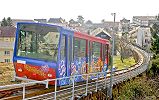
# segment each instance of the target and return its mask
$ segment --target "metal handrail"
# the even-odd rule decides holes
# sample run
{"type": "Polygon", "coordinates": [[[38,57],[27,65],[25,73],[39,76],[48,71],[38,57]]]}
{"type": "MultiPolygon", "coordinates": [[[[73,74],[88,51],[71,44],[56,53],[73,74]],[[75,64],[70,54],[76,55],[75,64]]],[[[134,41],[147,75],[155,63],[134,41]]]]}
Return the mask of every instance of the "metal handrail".
{"type": "MultiPolygon", "coordinates": [[[[0,89],[3,89],[17,87],[21,87],[23,88],[22,92],[23,90],[22,97],[23,95],[23,100],[31,99],[36,98],[42,97],[50,94],[54,94],[54,97],[52,97],[56,100],[57,98],[57,93],[60,93],[69,89],[70,91],[71,89],[73,90],[68,93],[72,93],[72,95],[68,97],[71,97],[73,99],[77,91],[79,87],[84,86],[84,88],[81,88],[82,91],[83,89],[86,96],[89,90],[90,91],[89,89],[94,87],[96,91],[104,86],[102,85],[103,83],[106,89],[106,85],[110,85],[108,80],[110,72],[99,72],[97,73],[91,73],[87,74],[77,75],[66,77],[59,78],[53,79],[49,79],[42,81],[38,81],[26,83],[18,84],[8,85],[4,86],[0,86],[0,89]],[[56,81],[55,82],[54,88],[55,86],[55,91],[53,92],[41,95],[29,98],[26,98],[25,95],[26,90],[26,86],[39,83],[40,84],[46,84],[47,89],[48,87],[48,83],[52,81],[56,81]],[[72,81],[72,87],[66,88],[67,89],[57,90],[57,81],[59,81],[63,79],[68,79],[72,81]],[[85,84],[79,85],[75,85],[75,77],[85,76],[87,77],[84,83],[85,84]],[[95,77],[94,79],[88,78],[92,75],[96,76],[95,77]],[[101,74],[105,76],[101,79],[99,78],[101,74]],[[88,82],[92,80],[96,80],[91,82],[88,82]]],[[[141,73],[147,69],[148,62],[146,62],[150,60],[149,54],[148,56],[147,53],[142,51],[143,50],[137,49],[141,51],[145,57],[147,57],[146,61],[144,61],[144,59],[141,54],[138,54],[139,58],[140,57],[138,61],[133,67],[129,67],[126,69],[114,71],[113,85],[114,84],[116,84],[120,82],[124,81],[137,75],[141,73]]]]}

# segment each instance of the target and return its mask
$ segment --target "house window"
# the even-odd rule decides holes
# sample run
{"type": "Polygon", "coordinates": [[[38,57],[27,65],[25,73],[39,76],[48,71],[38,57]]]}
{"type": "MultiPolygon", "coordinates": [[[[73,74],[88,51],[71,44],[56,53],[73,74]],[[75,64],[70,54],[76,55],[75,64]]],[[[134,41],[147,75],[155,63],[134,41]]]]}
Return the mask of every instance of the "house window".
{"type": "Polygon", "coordinates": [[[59,35],[56,35],[56,37],[57,39],[59,35]]]}
{"type": "Polygon", "coordinates": [[[145,37],[148,37],[148,33],[146,31],[145,33],[145,37]]]}
{"type": "Polygon", "coordinates": [[[5,41],[9,41],[9,39],[7,38],[5,38],[5,41]]]}
{"type": "Polygon", "coordinates": [[[106,38],[106,35],[101,35],[101,38],[106,38]]]}
{"type": "Polygon", "coordinates": [[[10,51],[5,51],[4,54],[6,55],[10,55],[10,51]]]}
{"type": "Polygon", "coordinates": [[[10,59],[5,59],[4,58],[5,62],[10,62],[10,59]]]}
{"type": "Polygon", "coordinates": [[[148,43],[148,39],[145,39],[145,43],[148,43]]]}

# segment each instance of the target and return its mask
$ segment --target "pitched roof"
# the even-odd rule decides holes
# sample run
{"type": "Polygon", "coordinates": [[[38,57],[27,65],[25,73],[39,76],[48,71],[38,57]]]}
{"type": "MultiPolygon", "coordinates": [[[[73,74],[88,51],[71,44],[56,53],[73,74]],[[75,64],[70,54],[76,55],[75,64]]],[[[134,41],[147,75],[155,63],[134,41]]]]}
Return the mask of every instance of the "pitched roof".
{"type": "Polygon", "coordinates": [[[72,19],[69,21],[69,24],[81,24],[79,22],[75,21],[72,19]]]}
{"type": "Polygon", "coordinates": [[[129,20],[128,20],[125,18],[124,18],[121,20],[119,21],[122,22],[127,23],[131,21],[129,20]]]}
{"type": "Polygon", "coordinates": [[[95,30],[91,32],[91,35],[95,36],[102,32],[103,32],[111,38],[111,35],[107,32],[103,29],[105,28],[99,28],[95,29],[95,30]]]}
{"type": "Polygon", "coordinates": [[[75,22],[72,18],[70,21],[69,19],[69,23],[74,23],[75,22]]]}
{"type": "Polygon", "coordinates": [[[0,29],[0,37],[15,37],[15,33],[16,29],[15,27],[6,26],[4,27],[1,26],[0,29]]]}
{"type": "Polygon", "coordinates": [[[48,21],[48,23],[63,23],[65,21],[61,18],[50,18],[48,21]]]}
{"type": "Polygon", "coordinates": [[[130,31],[129,30],[129,34],[133,34],[137,32],[140,27],[139,25],[138,27],[137,27],[134,29],[130,31]]]}
{"type": "Polygon", "coordinates": [[[90,20],[89,20],[84,23],[86,24],[92,24],[94,23],[90,20]]]}
{"type": "Polygon", "coordinates": [[[34,21],[36,21],[40,23],[47,23],[47,19],[34,19],[34,21]]]}
{"type": "Polygon", "coordinates": [[[115,23],[112,21],[106,21],[105,20],[104,25],[109,26],[115,26],[113,25],[118,26],[119,26],[119,23],[121,22],[115,22],[115,23]]]}
{"type": "Polygon", "coordinates": [[[13,26],[17,26],[15,25],[19,22],[34,22],[34,20],[28,19],[12,19],[13,26]]]}
{"type": "Polygon", "coordinates": [[[119,27],[119,22],[115,22],[115,23],[112,21],[106,21],[103,23],[93,23],[93,27],[99,28],[97,27],[106,28],[119,27]]]}

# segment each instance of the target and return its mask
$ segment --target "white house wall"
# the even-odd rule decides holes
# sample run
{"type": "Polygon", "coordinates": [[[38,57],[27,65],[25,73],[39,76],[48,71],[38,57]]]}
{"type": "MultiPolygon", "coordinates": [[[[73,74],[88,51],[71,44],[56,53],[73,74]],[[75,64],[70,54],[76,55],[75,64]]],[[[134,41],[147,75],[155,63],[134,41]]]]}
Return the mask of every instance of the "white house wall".
{"type": "Polygon", "coordinates": [[[141,46],[148,45],[148,43],[145,43],[145,40],[146,38],[149,42],[151,38],[151,35],[150,28],[140,27],[137,32],[137,44],[141,46]]]}

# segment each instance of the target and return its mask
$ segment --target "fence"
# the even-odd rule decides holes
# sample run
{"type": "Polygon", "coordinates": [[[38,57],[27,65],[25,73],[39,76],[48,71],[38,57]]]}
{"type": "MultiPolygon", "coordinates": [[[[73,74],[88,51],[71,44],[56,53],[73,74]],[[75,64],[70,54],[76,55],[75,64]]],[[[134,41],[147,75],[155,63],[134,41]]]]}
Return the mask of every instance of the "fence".
{"type": "MultiPolygon", "coordinates": [[[[58,99],[62,100],[71,99],[73,100],[73,98],[78,97],[83,95],[87,96],[87,94],[93,91],[96,91],[104,88],[105,89],[110,86],[110,72],[101,72],[97,73],[93,73],[78,75],[67,77],[53,79],[49,79],[42,81],[31,82],[27,83],[17,84],[12,85],[0,86],[0,89],[18,87],[23,87],[23,91],[22,96],[23,94],[23,100],[30,100],[34,99],[39,100],[45,99],[46,100],[50,100],[54,99],[54,100],[58,99]],[[48,88],[48,83],[52,81],[56,82],[55,83],[54,87],[54,91],[50,93],[45,94],[32,97],[28,98],[25,97],[26,91],[25,87],[29,85],[38,83],[42,84],[46,84],[46,88],[48,88]],[[68,87],[63,89],[57,90],[57,83],[64,79],[66,79],[70,81],[70,84],[67,86],[68,87]],[[86,79],[80,84],[74,80],[78,77],[85,77],[86,79]],[[92,76],[94,76],[94,78],[89,78],[92,76]]],[[[136,64],[132,67],[114,72],[113,75],[113,85],[117,84],[124,81],[128,79],[130,79],[140,74],[146,70],[149,63],[150,58],[148,54],[144,51],[136,48],[140,53],[139,54],[140,58],[137,64],[136,64]],[[143,54],[140,54],[141,53],[143,54]]]]}

